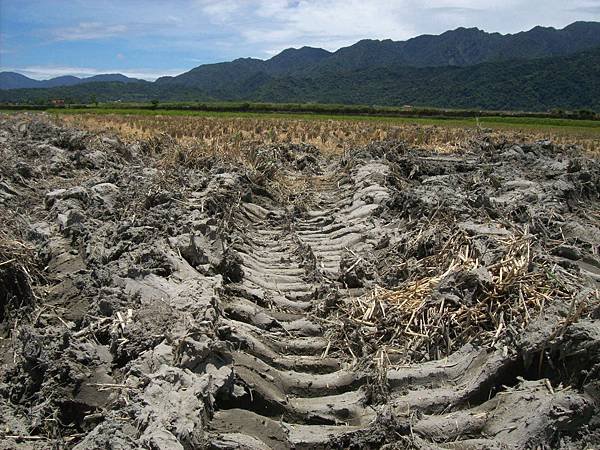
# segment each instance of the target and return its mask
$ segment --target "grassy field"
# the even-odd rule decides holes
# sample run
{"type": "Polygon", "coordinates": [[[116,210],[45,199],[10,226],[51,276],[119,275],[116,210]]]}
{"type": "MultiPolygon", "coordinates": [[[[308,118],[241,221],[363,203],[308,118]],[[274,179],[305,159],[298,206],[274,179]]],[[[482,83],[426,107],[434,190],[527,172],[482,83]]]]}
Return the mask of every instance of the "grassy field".
{"type": "Polygon", "coordinates": [[[565,144],[577,144],[594,153],[600,152],[600,122],[562,119],[516,118],[455,119],[341,116],[305,114],[243,113],[165,111],[131,110],[121,111],[117,114],[102,109],[93,113],[67,113],[63,110],[56,114],[57,119],[79,127],[95,130],[110,129],[128,138],[137,139],[147,139],[157,135],[166,135],[189,144],[206,147],[232,145],[238,148],[245,142],[277,143],[282,142],[309,143],[321,149],[331,151],[347,150],[376,140],[391,139],[403,140],[412,145],[441,150],[450,150],[459,148],[473,136],[485,129],[492,129],[492,134],[505,136],[517,141],[548,140],[565,144]]]}
{"type": "MultiPolygon", "coordinates": [[[[290,111],[264,110],[257,109],[248,111],[206,110],[182,109],[181,107],[170,109],[163,106],[158,109],[150,109],[146,107],[109,107],[105,106],[80,108],[44,108],[43,111],[61,114],[124,114],[147,115],[176,115],[210,117],[264,117],[297,118],[324,120],[336,119],[343,120],[365,120],[388,121],[435,124],[442,121],[446,124],[455,124],[460,126],[476,124],[478,120],[483,123],[496,124],[508,124],[522,126],[564,126],[586,128],[600,128],[600,120],[592,120],[568,118],[544,117],[535,117],[528,113],[516,113],[509,115],[502,113],[496,115],[485,112],[478,116],[475,111],[466,111],[474,117],[456,115],[462,111],[439,110],[437,115],[435,111],[429,111],[428,115],[423,115],[419,110],[415,110],[413,115],[410,111],[403,111],[403,115],[395,115],[396,110],[389,108],[389,114],[386,114],[386,108],[377,109],[377,114],[359,113],[328,112],[326,108],[312,112],[288,110],[290,111]]],[[[0,106],[0,111],[8,113],[18,111],[18,109],[4,109],[0,106]]]]}
{"type": "MultiPolygon", "coordinates": [[[[385,137],[402,138],[414,144],[427,144],[425,136],[462,135],[457,129],[472,130],[487,128],[500,132],[514,133],[533,139],[548,139],[564,143],[576,143],[593,152],[600,152],[600,121],[592,120],[527,117],[496,117],[492,116],[477,118],[435,117],[400,117],[376,115],[354,115],[303,113],[209,111],[127,108],[113,108],[100,107],[81,109],[58,108],[45,110],[59,118],[70,118],[80,126],[97,128],[108,127],[126,131],[131,134],[138,134],[141,129],[145,135],[152,130],[180,137],[188,136],[199,137],[195,130],[202,129],[206,121],[224,121],[233,136],[237,128],[241,131],[255,128],[255,123],[260,123],[259,129],[298,129],[290,139],[297,141],[307,136],[301,130],[322,130],[324,134],[321,138],[327,143],[339,128],[341,135],[353,135],[363,129],[370,138],[385,137]],[[277,125],[269,128],[268,121],[277,125]],[[348,134],[342,130],[354,130],[348,134]]],[[[439,144],[442,140],[433,138],[432,143],[439,144]]],[[[356,139],[349,139],[347,143],[353,143],[356,139]]],[[[253,137],[264,139],[264,135],[253,137]]],[[[337,146],[345,144],[337,141],[337,146]]],[[[266,141],[274,141],[269,137],[266,141]]],[[[311,131],[307,135],[315,134],[311,131]]]]}
{"type": "Polygon", "coordinates": [[[104,102],[93,104],[70,104],[65,106],[55,107],[50,104],[42,105],[25,104],[21,105],[0,105],[0,109],[21,110],[45,110],[49,108],[71,109],[113,112],[117,112],[125,110],[145,110],[151,112],[165,111],[168,115],[171,111],[180,111],[184,113],[197,112],[262,113],[270,113],[349,116],[379,116],[413,118],[453,118],[457,119],[482,117],[563,119],[586,120],[595,120],[600,121],[600,114],[590,110],[567,110],[557,109],[549,111],[523,111],[441,108],[418,106],[393,106],[346,104],[308,103],[278,103],[223,101],[212,101],[208,102],[104,102]]]}
{"type": "Polygon", "coordinates": [[[491,116],[478,118],[434,117],[403,117],[379,115],[356,115],[308,113],[246,112],[222,112],[216,111],[168,110],[129,109],[88,108],[90,109],[50,109],[46,111],[61,114],[106,114],[182,116],[215,117],[283,118],[288,119],[323,120],[360,121],[372,121],[398,123],[411,123],[433,125],[438,124],[443,125],[466,126],[496,126],[529,128],[552,127],[565,127],[581,129],[592,129],[600,134],[600,121],[594,120],[524,117],[509,117],[491,116]]]}

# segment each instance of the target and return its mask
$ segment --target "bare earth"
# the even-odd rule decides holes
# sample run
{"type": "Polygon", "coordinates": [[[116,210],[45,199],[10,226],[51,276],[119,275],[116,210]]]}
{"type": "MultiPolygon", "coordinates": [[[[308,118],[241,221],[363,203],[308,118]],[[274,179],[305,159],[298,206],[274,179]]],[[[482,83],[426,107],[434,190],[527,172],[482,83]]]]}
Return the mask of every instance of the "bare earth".
{"type": "Polygon", "coordinates": [[[450,154],[414,148],[396,139],[376,142],[336,155],[305,144],[253,145],[249,164],[213,155],[167,164],[168,140],[123,141],[115,135],[56,125],[45,115],[0,116],[0,292],[0,449],[195,449],[384,448],[453,449],[592,448],[600,442],[600,161],[574,146],[504,140],[478,132],[450,154]]]}

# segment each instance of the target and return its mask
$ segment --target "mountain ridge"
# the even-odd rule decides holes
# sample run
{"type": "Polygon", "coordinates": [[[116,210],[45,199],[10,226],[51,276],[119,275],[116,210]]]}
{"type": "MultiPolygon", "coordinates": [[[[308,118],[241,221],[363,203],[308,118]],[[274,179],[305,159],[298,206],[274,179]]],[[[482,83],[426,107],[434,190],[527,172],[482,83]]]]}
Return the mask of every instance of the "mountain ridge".
{"type": "Polygon", "coordinates": [[[208,91],[176,84],[166,86],[154,83],[97,83],[47,89],[24,89],[0,91],[0,102],[36,103],[58,98],[69,99],[73,102],[88,103],[92,97],[100,101],[206,101],[233,101],[315,103],[324,103],[401,106],[407,104],[420,107],[457,108],[472,108],[492,110],[548,111],[552,109],[587,110],[600,111],[600,46],[593,49],[562,57],[553,57],[531,60],[514,60],[506,62],[491,62],[467,67],[449,66],[433,68],[395,67],[374,68],[341,73],[336,78],[324,73],[319,77],[268,76],[262,72],[242,80],[233,87],[208,91]]]}
{"type": "MultiPolygon", "coordinates": [[[[232,61],[201,65],[179,75],[160,77],[154,83],[194,87],[203,90],[219,89],[225,84],[239,84],[243,79],[258,75],[261,71],[270,76],[293,74],[300,77],[379,67],[399,66],[416,67],[466,66],[489,62],[516,59],[531,59],[552,56],[564,56],[600,45],[600,22],[590,22],[578,21],[559,29],[537,26],[529,30],[511,34],[490,33],[475,27],[468,28],[460,27],[437,35],[425,34],[403,41],[364,39],[333,52],[313,47],[289,48],[266,60],[254,58],[239,58],[232,61]]],[[[68,76],[39,81],[31,79],[15,72],[0,72],[0,89],[45,88],[101,81],[136,82],[144,81],[117,74],[106,74],[83,78],[68,76]]]]}
{"type": "Polygon", "coordinates": [[[255,76],[262,72],[269,76],[293,73],[296,78],[319,77],[325,73],[335,76],[342,72],[394,66],[419,67],[465,66],[497,61],[519,59],[534,59],[552,56],[563,56],[600,46],[600,22],[575,22],[560,30],[550,27],[535,27],[530,30],[513,34],[488,33],[477,28],[459,28],[447,31],[439,35],[423,35],[403,41],[363,39],[350,46],[341,48],[334,52],[323,51],[322,56],[311,61],[306,55],[308,47],[297,49],[287,49],[267,60],[251,58],[240,58],[233,61],[201,65],[177,76],[157,79],[155,83],[176,84],[206,90],[222,89],[230,84],[235,89],[245,79],[255,76]],[[292,54],[302,63],[287,63],[296,68],[291,71],[280,70],[272,63],[285,54],[292,54]]]}
{"type": "Polygon", "coordinates": [[[81,84],[100,82],[120,82],[124,83],[139,82],[143,82],[144,80],[128,77],[119,73],[114,73],[100,74],[88,77],[79,77],[68,75],[56,77],[45,80],[35,80],[17,72],[8,71],[0,72],[0,90],[4,90],[26,88],[40,88],[38,89],[66,86],[71,86],[81,84]]]}
{"type": "Polygon", "coordinates": [[[560,30],[548,27],[535,27],[528,31],[505,35],[485,32],[477,28],[458,28],[439,35],[424,35],[405,41],[379,40],[363,40],[334,52],[312,47],[285,50],[269,59],[239,58],[233,61],[202,65],[176,76],[159,78],[155,82],[135,81],[126,84],[110,78],[108,83],[97,77],[88,82],[48,89],[17,89],[0,91],[0,102],[41,101],[60,97],[88,103],[91,97],[100,101],[122,100],[127,101],[273,101],[306,103],[310,102],[389,105],[394,106],[405,104],[442,107],[511,108],[530,110],[553,108],[589,108],[600,110],[600,22],[576,22],[560,30]]]}

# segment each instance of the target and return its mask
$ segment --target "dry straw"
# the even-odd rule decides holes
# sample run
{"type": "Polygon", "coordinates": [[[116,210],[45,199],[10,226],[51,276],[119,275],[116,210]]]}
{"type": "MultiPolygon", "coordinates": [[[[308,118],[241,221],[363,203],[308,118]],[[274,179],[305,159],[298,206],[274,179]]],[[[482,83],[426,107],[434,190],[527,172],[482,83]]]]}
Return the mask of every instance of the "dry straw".
{"type": "MultiPolygon", "coordinates": [[[[378,121],[309,120],[304,119],[236,117],[160,116],[111,114],[102,115],[86,114],[61,116],[60,120],[70,125],[97,131],[111,130],[128,139],[144,140],[160,135],[167,135],[189,148],[199,147],[205,152],[235,156],[249,148],[249,144],[306,143],[314,146],[326,154],[341,154],[345,150],[360,147],[377,140],[401,140],[410,145],[438,152],[451,152],[465,148],[471,138],[482,131],[474,127],[427,125],[378,121]]],[[[590,151],[599,152],[597,135],[576,132],[557,128],[521,130],[494,130],[491,134],[497,139],[506,139],[514,142],[550,139],[557,144],[577,144],[590,151]]]]}
{"type": "Polygon", "coordinates": [[[549,263],[532,251],[532,236],[525,230],[516,230],[502,241],[503,255],[499,261],[486,267],[479,261],[467,235],[463,233],[456,234],[439,253],[418,262],[421,268],[416,270],[417,275],[411,277],[394,289],[376,287],[366,294],[340,305],[335,322],[340,327],[331,334],[332,340],[344,340],[349,333],[359,334],[363,342],[369,343],[372,347],[363,351],[375,356],[375,360],[381,362],[388,358],[400,363],[437,359],[449,355],[468,342],[492,346],[508,335],[515,337],[551,302],[560,301],[573,304],[571,321],[584,312],[587,299],[594,293],[577,297],[579,280],[574,276],[549,263]],[[467,278],[470,282],[469,290],[476,293],[470,298],[447,294],[458,290],[467,278]],[[443,272],[435,274],[437,268],[444,268],[443,272]]]}

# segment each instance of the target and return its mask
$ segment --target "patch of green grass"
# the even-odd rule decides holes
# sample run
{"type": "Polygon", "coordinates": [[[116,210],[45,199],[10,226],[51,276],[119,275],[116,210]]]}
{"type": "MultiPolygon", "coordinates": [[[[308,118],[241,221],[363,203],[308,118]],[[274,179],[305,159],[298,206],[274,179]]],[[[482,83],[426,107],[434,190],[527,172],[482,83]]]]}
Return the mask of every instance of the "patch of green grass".
{"type": "Polygon", "coordinates": [[[583,120],[539,118],[518,118],[496,117],[489,117],[479,120],[479,125],[484,128],[490,128],[500,130],[531,132],[536,133],[541,133],[553,139],[553,136],[563,136],[572,138],[595,139],[600,139],[600,123],[593,121],[583,120]]]}
{"type": "Polygon", "coordinates": [[[561,127],[594,128],[600,128],[600,121],[593,120],[573,119],[547,118],[523,117],[496,117],[493,116],[489,117],[479,118],[480,122],[485,123],[501,124],[538,127],[540,126],[561,127]]]}

